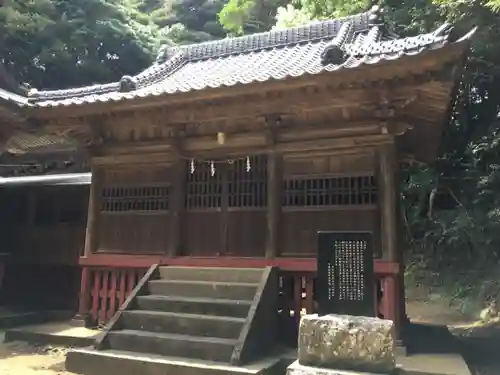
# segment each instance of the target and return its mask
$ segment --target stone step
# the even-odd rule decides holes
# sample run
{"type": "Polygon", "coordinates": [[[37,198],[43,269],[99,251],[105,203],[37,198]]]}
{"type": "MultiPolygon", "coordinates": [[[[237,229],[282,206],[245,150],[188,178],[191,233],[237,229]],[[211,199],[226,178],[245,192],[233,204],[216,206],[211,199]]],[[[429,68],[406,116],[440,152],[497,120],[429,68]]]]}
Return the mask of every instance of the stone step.
{"type": "Polygon", "coordinates": [[[184,280],[199,281],[222,282],[229,282],[257,283],[260,281],[264,271],[264,268],[239,268],[215,267],[183,267],[165,266],[159,268],[161,278],[169,280],[184,280]]]}
{"type": "Polygon", "coordinates": [[[246,300],[250,301],[254,299],[258,284],[254,283],[235,283],[198,281],[178,280],[151,280],[148,285],[150,294],[157,295],[192,297],[211,298],[215,299],[246,300]]]}
{"type": "Polygon", "coordinates": [[[219,362],[229,363],[236,340],[206,337],[200,337],[168,333],[160,333],[130,330],[111,331],[108,335],[110,348],[116,350],[123,350],[135,352],[179,357],[214,361],[219,362]]]}
{"type": "Polygon", "coordinates": [[[138,309],[154,311],[163,311],[183,313],[210,315],[220,316],[237,317],[243,318],[247,317],[251,305],[251,301],[202,298],[193,298],[173,296],[149,295],[147,296],[138,296],[137,301],[138,309]]]}
{"type": "Polygon", "coordinates": [[[233,339],[237,339],[245,322],[245,318],[223,317],[219,316],[156,311],[133,310],[131,311],[124,311],[122,317],[122,325],[125,329],[136,330],[140,330],[152,332],[182,334],[196,336],[202,336],[233,339]]]}
{"type": "Polygon", "coordinates": [[[129,375],[138,375],[142,374],[153,375],[264,375],[284,373],[279,357],[267,358],[246,366],[236,367],[216,362],[182,358],[170,356],[150,355],[145,355],[136,352],[113,350],[98,351],[94,349],[73,349],[67,353],[65,366],[67,371],[77,374],[94,375],[108,375],[112,374],[129,375]]]}

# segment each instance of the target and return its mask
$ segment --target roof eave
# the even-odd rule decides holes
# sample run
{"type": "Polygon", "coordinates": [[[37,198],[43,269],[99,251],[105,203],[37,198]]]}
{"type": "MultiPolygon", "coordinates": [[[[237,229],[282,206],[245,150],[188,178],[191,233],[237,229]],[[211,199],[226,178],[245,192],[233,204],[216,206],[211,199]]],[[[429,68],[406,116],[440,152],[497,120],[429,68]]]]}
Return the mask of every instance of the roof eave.
{"type": "Polygon", "coordinates": [[[70,174],[66,174],[44,175],[38,176],[16,177],[0,177],[0,188],[27,186],[50,186],[73,185],[90,185],[92,178],[92,173],[72,173],[70,174]]]}
{"type": "Polygon", "coordinates": [[[415,56],[404,56],[392,61],[385,61],[371,65],[365,65],[350,69],[342,69],[332,72],[324,72],[314,75],[306,74],[296,77],[290,77],[285,80],[274,80],[214,88],[209,88],[197,91],[191,91],[173,94],[163,93],[156,95],[154,94],[142,97],[133,97],[133,92],[129,97],[125,96],[119,100],[111,100],[106,102],[80,103],[42,107],[27,108],[25,113],[42,118],[49,118],[61,115],[67,115],[69,110],[72,116],[102,114],[112,112],[117,112],[134,109],[149,108],[161,105],[220,98],[230,96],[249,94],[261,92],[265,90],[273,90],[281,88],[287,90],[303,86],[320,85],[326,81],[332,84],[340,84],[350,82],[355,82],[360,79],[359,74],[361,69],[366,73],[373,76],[375,80],[380,79],[390,79],[394,74],[394,68],[399,67],[402,72],[428,69],[451,62],[460,61],[462,56],[467,53],[470,45],[470,38],[473,34],[474,30],[456,42],[450,43],[420,53],[415,56]]]}

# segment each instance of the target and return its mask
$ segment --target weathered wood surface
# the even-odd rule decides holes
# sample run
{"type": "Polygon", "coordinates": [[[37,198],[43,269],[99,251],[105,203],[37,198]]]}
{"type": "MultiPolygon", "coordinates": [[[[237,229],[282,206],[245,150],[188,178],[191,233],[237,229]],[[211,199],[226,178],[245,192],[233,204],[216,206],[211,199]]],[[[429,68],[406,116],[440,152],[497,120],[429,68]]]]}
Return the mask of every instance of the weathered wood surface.
{"type": "Polygon", "coordinates": [[[316,314],[303,316],[299,328],[298,351],[298,360],[301,365],[342,370],[348,370],[378,373],[389,373],[395,370],[395,331],[393,322],[376,318],[358,317],[343,315],[333,315],[319,316],[316,314]]]}

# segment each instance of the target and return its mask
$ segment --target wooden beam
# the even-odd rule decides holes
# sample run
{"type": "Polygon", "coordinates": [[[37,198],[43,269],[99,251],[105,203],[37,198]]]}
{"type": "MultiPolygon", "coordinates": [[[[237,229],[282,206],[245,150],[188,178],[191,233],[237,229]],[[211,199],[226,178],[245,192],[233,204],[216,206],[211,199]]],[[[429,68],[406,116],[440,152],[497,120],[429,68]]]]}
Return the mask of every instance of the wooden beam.
{"type": "Polygon", "coordinates": [[[168,166],[175,160],[174,156],[170,153],[161,153],[135,153],[119,155],[93,156],[92,161],[94,165],[102,167],[113,165],[113,168],[126,168],[132,166],[137,168],[147,167],[153,164],[156,165],[163,165],[168,166]]]}
{"type": "MultiPolygon", "coordinates": [[[[298,136],[293,140],[278,143],[269,147],[267,135],[263,132],[242,133],[238,135],[237,140],[233,137],[223,145],[218,145],[213,137],[206,140],[185,139],[182,157],[189,158],[215,158],[236,157],[251,154],[267,154],[271,152],[286,153],[296,153],[326,150],[333,152],[337,150],[356,149],[384,144],[391,140],[392,136],[388,134],[379,134],[349,135],[342,137],[323,137],[316,139],[307,138],[308,131],[300,132],[303,137],[298,136]]],[[[121,157],[126,154],[144,154],[135,156],[135,160],[144,159],[149,154],[167,154],[172,152],[170,145],[157,141],[135,146],[131,144],[125,147],[103,149],[99,156],[100,161],[107,156],[114,158],[121,157]]],[[[134,160],[134,157],[130,156],[130,160],[134,160]]]]}
{"type": "MultiPolygon", "coordinates": [[[[316,273],[317,262],[316,258],[277,258],[273,259],[257,258],[213,257],[169,257],[138,255],[110,254],[98,253],[88,257],[81,257],[79,261],[79,265],[85,267],[133,268],[148,268],[153,264],[177,266],[210,267],[253,268],[261,268],[269,266],[278,267],[283,271],[290,272],[316,273]]],[[[400,271],[400,267],[399,263],[386,261],[379,259],[374,259],[374,270],[377,275],[385,276],[390,275],[397,275],[400,271]]]]}
{"type": "Polygon", "coordinates": [[[282,155],[273,152],[268,155],[267,164],[267,233],[266,250],[265,254],[267,259],[273,259],[279,255],[279,248],[280,246],[279,239],[281,235],[280,230],[280,226],[282,187],[282,155]]]}

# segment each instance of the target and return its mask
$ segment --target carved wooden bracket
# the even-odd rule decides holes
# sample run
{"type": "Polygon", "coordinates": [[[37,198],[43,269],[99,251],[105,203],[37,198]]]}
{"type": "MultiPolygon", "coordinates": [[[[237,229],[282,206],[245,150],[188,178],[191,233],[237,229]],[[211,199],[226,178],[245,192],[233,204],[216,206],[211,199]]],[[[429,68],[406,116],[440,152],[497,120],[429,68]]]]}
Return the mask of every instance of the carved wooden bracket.
{"type": "Polygon", "coordinates": [[[278,143],[279,129],[285,126],[285,120],[282,114],[270,114],[264,116],[264,121],[266,132],[266,139],[269,146],[274,146],[278,143]]]}
{"type": "Polygon", "coordinates": [[[88,125],[81,125],[79,126],[74,126],[57,133],[58,136],[63,137],[70,138],[75,140],[84,147],[92,148],[104,144],[104,138],[93,131],[92,127],[88,125]]]}
{"type": "Polygon", "coordinates": [[[169,126],[169,137],[167,142],[170,144],[172,151],[173,154],[178,156],[182,154],[183,148],[183,141],[186,131],[184,126],[169,126]]]}
{"type": "Polygon", "coordinates": [[[413,129],[413,125],[403,121],[389,120],[387,121],[381,121],[380,125],[381,127],[381,133],[384,134],[390,134],[396,136],[400,136],[413,129]]]}
{"type": "Polygon", "coordinates": [[[394,118],[404,109],[419,99],[419,95],[418,91],[412,96],[407,98],[401,99],[393,99],[388,89],[380,89],[379,96],[375,103],[371,105],[362,105],[360,106],[363,111],[367,112],[366,115],[370,115],[374,117],[379,120],[383,121],[394,118]]]}
{"type": "Polygon", "coordinates": [[[420,167],[427,167],[428,163],[423,162],[417,159],[414,155],[410,154],[402,154],[399,159],[399,161],[402,166],[407,165],[411,167],[415,166],[420,167]]]}

